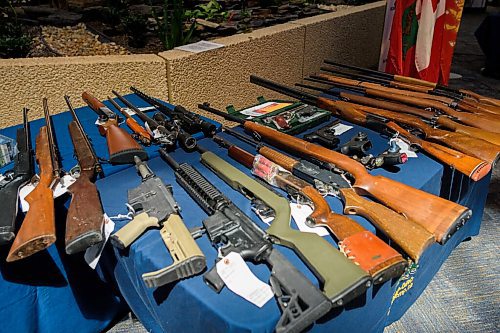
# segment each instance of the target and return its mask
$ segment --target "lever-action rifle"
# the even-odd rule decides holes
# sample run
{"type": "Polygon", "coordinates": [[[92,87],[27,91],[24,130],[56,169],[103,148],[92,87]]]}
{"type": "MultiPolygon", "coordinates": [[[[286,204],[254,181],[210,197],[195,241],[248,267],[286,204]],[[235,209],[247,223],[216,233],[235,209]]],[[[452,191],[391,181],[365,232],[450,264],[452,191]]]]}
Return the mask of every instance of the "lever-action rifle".
{"type": "MultiPolygon", "coordinates": [[[[186,163],[178,164],[165,150],[161,149],[160,154],[175,171],[176,180],[186,191],[203,209],[210,216],[203,221],[203,225],[213,246],[220,249],[221,254],[225,256],[231,252],[239,253],[245,260],[268,265],[271,270],[270,284],[277,298],[282,314],[276,326],[275,331],[280,333],[289,332],[300,332],[320,318],[332,308],[332,302],[283,256],[271,243],[268,235],[195,169],[186,163]]],[[[204,277],[205,282],[218,293],[224,287],[224,283],[218,274],[215,265],[204,277]]]]}
{"type": "Polygon", "coordinates": [[[157,100],[141,91],[135,87],[131,86],[130,89],[139,97],[146,102],[153,106],[158,110],[175,121],[178,121],[183,129],[189,133],[193,134],[202,131],[206,137],[210,137],[214,135],[216,131],[216,126],[212,123],[201,118],[198,114],[189,111],[180,105],[176,105],[172,110],[157,100]]]}
{"type": "Polygon", "coordinates": [[[109,161],[113,164],[130,164],[134,162],[134,156],[138,156],[142,161],[148,158],[147,154],[143,148],[132,138],[130,134],[118,126],[118,116],[107,107],[88,92],[84,92],[81,97],[88,105],[99,117],[99,124],[98,126],[100,134],[106,137],[109,155],[109,161]]]}
{"type": "Polygon", "coordinates": [[[14,160],[14,164],[13,168],[4,174],[5,178],[0,181],[0,245],[6,244],[12,241],[15,236],[15,225],[19,204],[19,189],[29,182],[34,174],[34,165],[28,117],[28,108],[23,108],[23,127],[18,129],[16,135],[17,146],[18,152],[14,160]]]}
{"type": "Polygon", "coordinates": [[[334,213],[322,195],[308,183],[291,174],[290,172],[281,170],[277,165],[261,155],[255,156],[219,136],[215,136],[214,141],[228,149],[228,155],[251,170],[256,175],[271,185],[276,186],[285,191],[292,197],[300,196],[308,205],[312,205],[314,209],[306,221],[310,226],[326,226],[335,236],[339,241],[339,248],[348,258],[358,265],[372,277],[375,284],[382,283],[388,280],[401,276],[408,264],[400,254],[380,239],[353,220],[345,216],[334,213]]]}
{"type": "Polygon", "coordinates": [[[112,99],[108,96],[108,101],[121,113],[126,117],[126,123],[129,128],[134,132],[133,136],[142,143],[147,146],[151,144],[152,138],[148,131],[144,128],[121,107],[112,99]]]}
{"type": "MultiPolygon", "coordinates": [[[[355,180],[353,187],[358,194],[370,195],[388,207],[419,223],[426,225],[439,233],[438,241],[448,238],[466,222],[471,217],[471,211],[467,208],[460,205],[382,176],[373,176],[368,173],[363,165],[344,155],[280,132],[276,131],[264,126],[237,118],[220,111],[209,108],[203,108],[206,110],[230,120],[242,124],[247,131],[251,133],[255,132],[266,141],[277,147],[308,156],[334,165],[352,175],[355,180]]],[[[252,76],[251,81],[267,87],[275,87],[272,82],[252,76]]],[[[321,105],[317,105],[322,108],[327,109],[321,105]]],[[[311,104],[315,104],[314,98],[311,104]]]]}
{"type": "Polygon", "coordinates": [[[102,241],[103,239],[104,215],[98,191],[94,183],[97,174],[102,173],[102,169],[91,143],[82,126],[70,102],[69,96],[63,96],[72,115],[73,119],[68,126],[69,131],[80,170],[78,179],[73,184],[68,187],[68,191],[71,195],[66,221],[65,249],[67,254],[72,254],[86,250],[89,247],[102,241]]]}
{"type": "Polygon", "coordinates": [[[56,239],[55,228],[55,212],[53,192],[53,187],[59,177],[60,168],[54,142],[52,129],[47,101],[45,97],[43,103],[46,125],[41,127],[36,138],[36,160],[39,166],[40,179],[38,184],[25,198],[30,207],[14,240],[6,260],[10,262],[25,258],[45,249],[54,243],[56,239]]]}
{"type": "Polygon", "coordinates": [[[127,247],[143,233],[148,227],[161,227],[160,234],[173,260],[173,264],[153,272],[145,273],[141,276],[148,287],[157,287],[198,274],[206,268],[205,257],[178,214],[180,209],[173,196],[171,186],[166,186],[160,178],[155,175],[146,163],[135,157],[136,168],[142,179],[141,184],[137,187],[128,191],[128,202],[137,213],[132,220],[111,236],[112,243],[117,247],[122,249],[127,247]]]}
{"type": "Polygon", "coordinates": [[[177,141],[179,142],[180,146],[187,150],[193,150],[196,146],[196,139],[195,139],[181,128],[180,128],[178,124],[173,121],[169,121],[161,124],[144,113],[117,92],[112,90],[113,94],[130,109],[135,112],[140,119],[147,125],[152,132],[157,131],[161,137],[157,138],[159,142],[168,146],[174,146],[177,141]]]}
{"type": "Polygon", "coordinates": [[[417,262],[422,254],[434,241],[435,236],[420,225],[411,220],[405,218],[387,207],[359,196],[344,177],[336,172],[328,165],[322,162],[323,168],[306,160],[298,160],[262,144],[232,129],[225,129],[226,132],[255,147],[258,153],[272,161],[299,178],[312,185],[321,196],[330,195],[337,197],[344,201],[344,213],[351,215],[356,214],[366,218],[393,241],[412,259],[417,262]]]}

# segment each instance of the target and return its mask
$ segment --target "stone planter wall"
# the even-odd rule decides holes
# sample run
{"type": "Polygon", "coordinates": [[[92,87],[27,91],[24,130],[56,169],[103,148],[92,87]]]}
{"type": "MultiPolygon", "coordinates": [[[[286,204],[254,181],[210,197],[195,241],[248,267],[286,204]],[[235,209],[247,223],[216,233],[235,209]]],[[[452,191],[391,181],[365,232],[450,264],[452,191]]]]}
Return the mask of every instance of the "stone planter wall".
{"type": "Polygon", "coordinates": [[[71,95],[75,107],[85,105],[79,96],[85,90],[104,100],[114,89],[124,94],[129,92],[128,87],[133,84],[153,95],[187,107],[195,112],[197,103],[208,101],[220,109],[229,104],[241,107],[255,102],[259,94],[269,98],[280,96],[249,83],[249,74],[256,74],[288,84],[300,81],[302,77],[318,71],[325,58],[358,65],[371,66],[377,64],[383,27],[385,0],[334,13],[325,14],[251,32],[214,40],[226,47],[198,54],[175,50],[164,52],[157,55],[103,56],[58,58],[41,58],[0,60],[0,113],[0,128],[22,122],[21,110],[25,105],[32,109],[31,119],[42,117],[41,98],[48,97],[52,113],[66,111],[63,94],[71,95]]]}

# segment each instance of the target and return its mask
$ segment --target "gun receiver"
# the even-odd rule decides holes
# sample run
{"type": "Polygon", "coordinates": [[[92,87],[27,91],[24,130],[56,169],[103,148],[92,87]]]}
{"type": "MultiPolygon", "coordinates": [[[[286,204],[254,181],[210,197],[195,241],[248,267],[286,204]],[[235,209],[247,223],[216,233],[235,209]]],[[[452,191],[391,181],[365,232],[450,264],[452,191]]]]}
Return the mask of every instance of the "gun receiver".
{"type": "Polygon", "coordinates": [[[143,233],[148,227],[161,227],[160,234],[173,260],[173,264],[153,272],[143,273],[142,278],[148,287],[157,287],[198,274],[205,269],[206,265],[205,257],[181,219],[178,205],[173,197],[171,186],[166,186],[161,179],[153,173],[146,163],[135,157],[135,163],[142,180],[141,185],[128,191],[128,201],[136,213],[133,220],[112,235],[111,240],[115,246],[122,249],[127,247],[143,233]]]}
{"type": "MultiPolygon", "coordinates": [[[[233,204],[226,197],[195,169],[186,163],[178,164],[165,150],[159,150],[162,156],[174,170],[177,181],[188,193],[210,216],[203,221],[204,227],[214,247],[219,248],[223,256],[236,251],[246,260],[256,263],[264,263],[271,268],[270,282],[283,314],[275,327],[276,332],[300,332],[328,312],[332,306],[332,302],[299,271],[277,250],[273,246],[265,232],[261,229],[246,215],[233,204]]],[[[224,287],[224,283],[218,274],[215,265],[204,277],[205,282],[218,293],[224,287]]]]}
{"type": "Polygon", "coordinates": [[[112,99],[108,96],[108,101],[121,113],[126,117],[126,123],[129,128],[134,132],[133,136],[143,144],[149,146],[153,138],[152,137],[147,130],[137,123],[137,121],[133,118],[121,107],[112,99]]]}
{"type": "Polygon", "coordinates": [[[206,137],[210,137],[214,135],[216,131],[216,126],[212,123],[203,119],[199,115],[185,109],[183,106],[177,105],[172,109],[167,107],[152,97],[148,95],[133,86],[129,88],[139,97],[146,102],[153,106],[158,110],[167,116],[174,120],[179,121],[184,130],[192,134],[202,131],[206,137]]]}
{"type": "Polygon", "coordinates": [[[253,173],[271,185],[277,186],[292,196],[300,195],[315,208],[306,221],[310,226],[327,226],[339,241],[339,246],[345,255],[373,277],[374,283],[382,283],[393,278],[401,276],[407,266],[407,262],[403,259],[401,255],[373,234],[354,221],[342,215],[336,214],[331,210],[328,204],[321,194],[309,184],[286,171],[282,171],[277,165],[261,155],[255,156],[216,135],[213,140],[228,149],[229,156],[252,170],[253,173]]]}
{"type": "Polygon", "coordinates": [[[15,156],[13,169],[5,173],[6,178],[0,182],[0,201],[1,205],[0,214],[0,245],[6,244],[12,241],[15,236],[15,225],[19,204],[19,189],[27,183],[28,183],[34,174],[34,166],[29,124],[27,113],[29,109],[23,108],[23,127],[18,129],[16,135],[18,154],[15,156]]]}
{"type": "Polygon", "coordinates": [[[29,203],[30,207],[14,240],[6,260],[10,262],[23,259],[45,249],[54,243],[56,239],[55,228],[55,212],[53,192],[52,188],[59,177],[60,168],[56,153],[47,102],[47,98],[43,98],[43,106],[47,122],[46,126],[41,127],[36,138],[36,160],[39,166],[40,174],[40,180],[36,187],[26,196],[25,200],[29,203]]]}
{"type": "Polygon", "coordinates": [[[70,135],[74,148],[80,171],[79,177],[73,184],[68,187],[68,191],[71,195],[66,221],[65,249],[67,254],[72,254],[80,252],[95,244],[100,243],[103,239],[104,214],[97,189],[94,183],[97,174],[102,172],[101,166],[90,142],[70,102],[69,96],[64,96],[65,100],[73,118],[68,127],[70,135]]]}
{"type": "Polygon", "coordinates": [[[132,138],[130,134],[118,126],[118,118],[112,111],[88,92],[84,92],[82,95],[82,99],[86,102],[91,109],[99,115],[100,124],[98,126],[100,134],[106,137],[110,163],[115,164],[128,164],[133,163],[134,156],[138,156],[142,160],[146,160],[148,156],[145,150],[132,138]]]}
{"type": "Polygon", "coordinates": [[[122,96],[113,90],[113,94],[123,103],[129,108],[134,111],[143,122],[153,131],[157,131],[160,136],[158,139],[160,142],[168,146],[173,146],[177,140],[181,147],[187,150],[192,150],[196,145],[196,139],[195,139],[179,127],[175,122],[169,121],[162,124],[148,116],[136,107],[122,96]]]}
{"type": "MultiPolygon", "coordinates": [[[[370,195],[388,207],[425,227],[430,232],[438,234],[437,240],[443,243],[462,226],[471,217],[471,211],[467,208],[439,197],[424,192],[382,176],[373,176],[368,173],[363,165],[341,154],[325,148],[251,122],[242,120],[215,109],[201,105],[204,109],[223,117],[241,123],[248,132],[257,134],[266,141],[282,149],[287,149],[324,162],[333,164],[338,168],[348,172],[354,177],[355,181],[353,187],[358,194],[370,195]]],[[[314,97],[287,87],[283,88],[278,90],[286,94],[297,93],[314,102],[314,97]]],[[[267,80],[252,76],[251,81],[267,87],[274,87],[275,83],[267,80]]]]}

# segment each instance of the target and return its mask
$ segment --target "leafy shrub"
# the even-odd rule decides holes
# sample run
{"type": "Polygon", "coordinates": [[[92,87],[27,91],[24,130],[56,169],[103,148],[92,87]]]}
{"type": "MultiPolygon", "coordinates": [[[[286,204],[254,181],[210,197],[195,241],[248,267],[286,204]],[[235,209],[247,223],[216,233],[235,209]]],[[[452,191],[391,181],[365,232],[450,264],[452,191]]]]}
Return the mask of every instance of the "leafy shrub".
{"type": "Polygon", "coordinates": [[[22,25],[16,22],[10,22],[5,19],[0,19],[0,58],[22,58],[26,57],[30,50],[31,46],[31,39],[28,35],[23,32],[22,25]]]}
{"type": "Polygon", "coordinates": [[[122,22],[125,31],[128,37],[129,43],[130,46],[138,48],[142,47],[146,44],[146,40],[145,35],[147,31],[147,17],[140,15],[131,14],[122,18],[122,22]]]}
{"type": "Polygon", "coordinates": [[[191,22],[189,28],[185,29],[185,23],[186,12],[184,8],[182,0],[172,0],[169,4],[169,0],[165,0],[163,6],[163,16],[159,17],[153,9],[152,14],[157,22],[157,32],[159,37],[162,42],[165,49],[169,50],[175,47],[187,44],[191,38],[195,30],[196,26],[196,22],[191,22]]]}
{"type": "Polygon", "coordinates": [[[210,0],[207,4],[203,4],[197,5],[195,9],[186,11],[186,16],[192,18],[199,18],[207,20],[215,20],[222,21],[227,20],[228,12],[222,10],[222,6],[215,0],[210,0]]]}

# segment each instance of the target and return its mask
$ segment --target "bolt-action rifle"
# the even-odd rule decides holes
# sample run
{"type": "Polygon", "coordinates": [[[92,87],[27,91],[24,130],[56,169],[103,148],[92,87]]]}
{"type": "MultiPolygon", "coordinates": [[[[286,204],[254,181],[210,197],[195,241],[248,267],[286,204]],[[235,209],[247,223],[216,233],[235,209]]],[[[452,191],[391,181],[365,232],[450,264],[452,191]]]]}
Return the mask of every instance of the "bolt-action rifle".
{"type": "Polygon", "coordinates": [[[154,119],[148,116],[126,99],[114,90],[112,90],[113,94],[130,109],[135,112],[138,116],[152,132],[157,131],[159,135],[158,141],[163,144],[170,147],[174,146],[177,141],[179,142],[180,146],[186,150],[193,150],[196,146],[196,139],[194,138],[188,133],[181,128],[179,126],[175,121],[167,121],[160,123],[154,119]]]}
{"type": "Polygon", "coordinates": [[[149,227],[161,227],[160,234],[173,260],[173,264],[155,271],[143,274],[142,278],[148,287],[157,287],[198,274],[206,268],[205,257],[183,222],[179,214],[180,209],[173,196],[171,186],[166,186],[160,178],[155,175],[146,163],[135,157],[136,168],[140,175],[142,180],[139,186],[128,191],[128,202],[136,213],[132,220],[111,236],[112,243],[117,247],[122,249],[127,247],[141,235],[149,227]]]}
{"type": "Polygon", "coordinates": [[[82,126],[74,110],[70,101],[69,96],[64,96],[65,100],[73,118],[68,127],[70,135],[74,148],[75,155],[78,161],[79,171],[79,176],[75,182],[67,188],[71,196],[66,222],[65,249],[67,254],[72,254],[86,250],[89,247],[102,241],[103,237],[104,215],[98,191],[94,183],[97,175],[102,173],[102,169],[91,143],[82,126]]]}
{"type": "MultiPolygon", "coordinates": [[[[209,108],[203,108],[206,110],[230,120],[242,124],[248,132],[257,133],[261,138],[274,146],[330,163],[351,174],[355,180],[353,187],[358,194],[372,196],[388,207],[419,223],[424,223],[439,233],[438,241],[448,238],[470,218],[471,212],[468,208],[382,176],[374,176],[368,173],[363,165],[346,156],[323,147],[307,142],[303,140],[271,129],[264,126],[237,118],[220,111],[209,108]]],[[[252,76],[250,81],[264,84],[263,79],[252,76]]],[[[264,80],[269,83],[264,86],[269,86],[270,81],[264,80]]],[[[326,109],[325,107],[318,105],[320,107],[326,109]]]]}
{"type": "Polygon", "coordinates": [[[133,137],[140,141],[142,143],[147,146],[151,144],[152,137],[147,130],[143,127],[133,118],[121,107],[112,99],[108,96],[108,101],[121,113],[126,117],[126,123],[129,128],[134,132],[133,137]]]}
{"type": "MultiPolygon", "coordinates": [[[[204,228],[213,246],[219,249],[224,256],[232,252],[240,253],[244,260],[268,265],[271,270],[270,284],[277,298],[282,314],[276,326],[275,331],[280,333],[289,332],[300,332],[328,312],[332,306],[332,302],[298,270],[272,245],[268,235],[195,169],[186,163],[179,164],[165,151],[161,149],[160,154],[175,171],[176,180],[186,191],[203,209],[210,216],[203,221],[204,228]]],[[[205,282],[218,293],[225,285],[214,266],[204,277],[205,282]]]]}
{"type": "Polygon", "coordinates": [[[40,179],[33,191],[28,194],[25,199],[29,204],[29,209],[18,232],[16,237],[13,242],[6,260],[10,262],[23,259],[45,249],[54,243],[56,239],[55,228],[55,212],[53,191],[53,187],[59,178],[60,168],[52,130],[51,121],[46,97],[43,102],[46,125],[41,127],[36,138],[36,160],[39,166],[40,179]]]}
{"type": "Polygon", "coordinates": [[[216,126],[212,123],[203,119],[198,114],[189,111],[180,105],[176,105],[172,110],[157,100],[141,91],[133,86],[129,88],[139,97],[146,102],[153,106],[162,113],[174,120],[179,122],[182,128],[189,133],[193,134],[202,131],[206,137],[210,137],[214,135],[216,131],[216,126]]]}
{"type": "Polygon", "coordinates": [[[16,135],[17,146],[18,152],[14,160],[14,164],[13,168],[4,174],[5,178],[0,181],[0,245],[6,244],[12,241],[15,236],[15,225],[19,204],[19,189],[28,183],[34,174],[34,165],[28,117],[28,108],[23,108],[23,127],[18,129],[16,135]]]}
{"type": "Polygon", "coordinates": [[[113,164],[130,164],[134,162],[134,156],[138,156],[142,161],[148,158],[147,154],[143,148],[134,140],[130,134],[118,126],[118,116],[88,92],[84,92],[81,97],[88,105],[99,117],[99,123],[98,128],[101,135],[106,137],[109,155],[109,161],[113,164]]]}
{"type": "Polygon", "coordinates": [[[382,283],[402,275],[408,264],[400,254],[372,233],[350,218],[333,212],[324,198],[314,187],[287,171],[282,170],[274,163],[261,155],[253,155],[219,136],[215,136],[214,141],[228,149],[228,155],[251,170],[256,175],[271,185],[276,186],[285,191],[292,197],[300,196],[308,205],[313,206],[313,211],[306,221],[311,226],[326,226],[335,236],[339,241],[339,248],[348,258],[358,265],[372,277],[374,284],[382,283]]]}
{"type": "Polygon", "coordinates": [[[394,242],[413,260],[417,263],[424,250],[434,242],[435,236],[421,225],[398,214],[392,210],[378,203],[365,199],[357,194],[343,175],[327,164],[321,163],[323,167],[305,160],[296,159],[284,154],[231,129],[225,129],[225,132],[232,135],[256,148],[258,153],[272,161],[291,173],[296,177],[312,185],[321,196],[329,195],[337,197],[344,201],[344,214],[363,216],[367,219],[394,242]]]}

